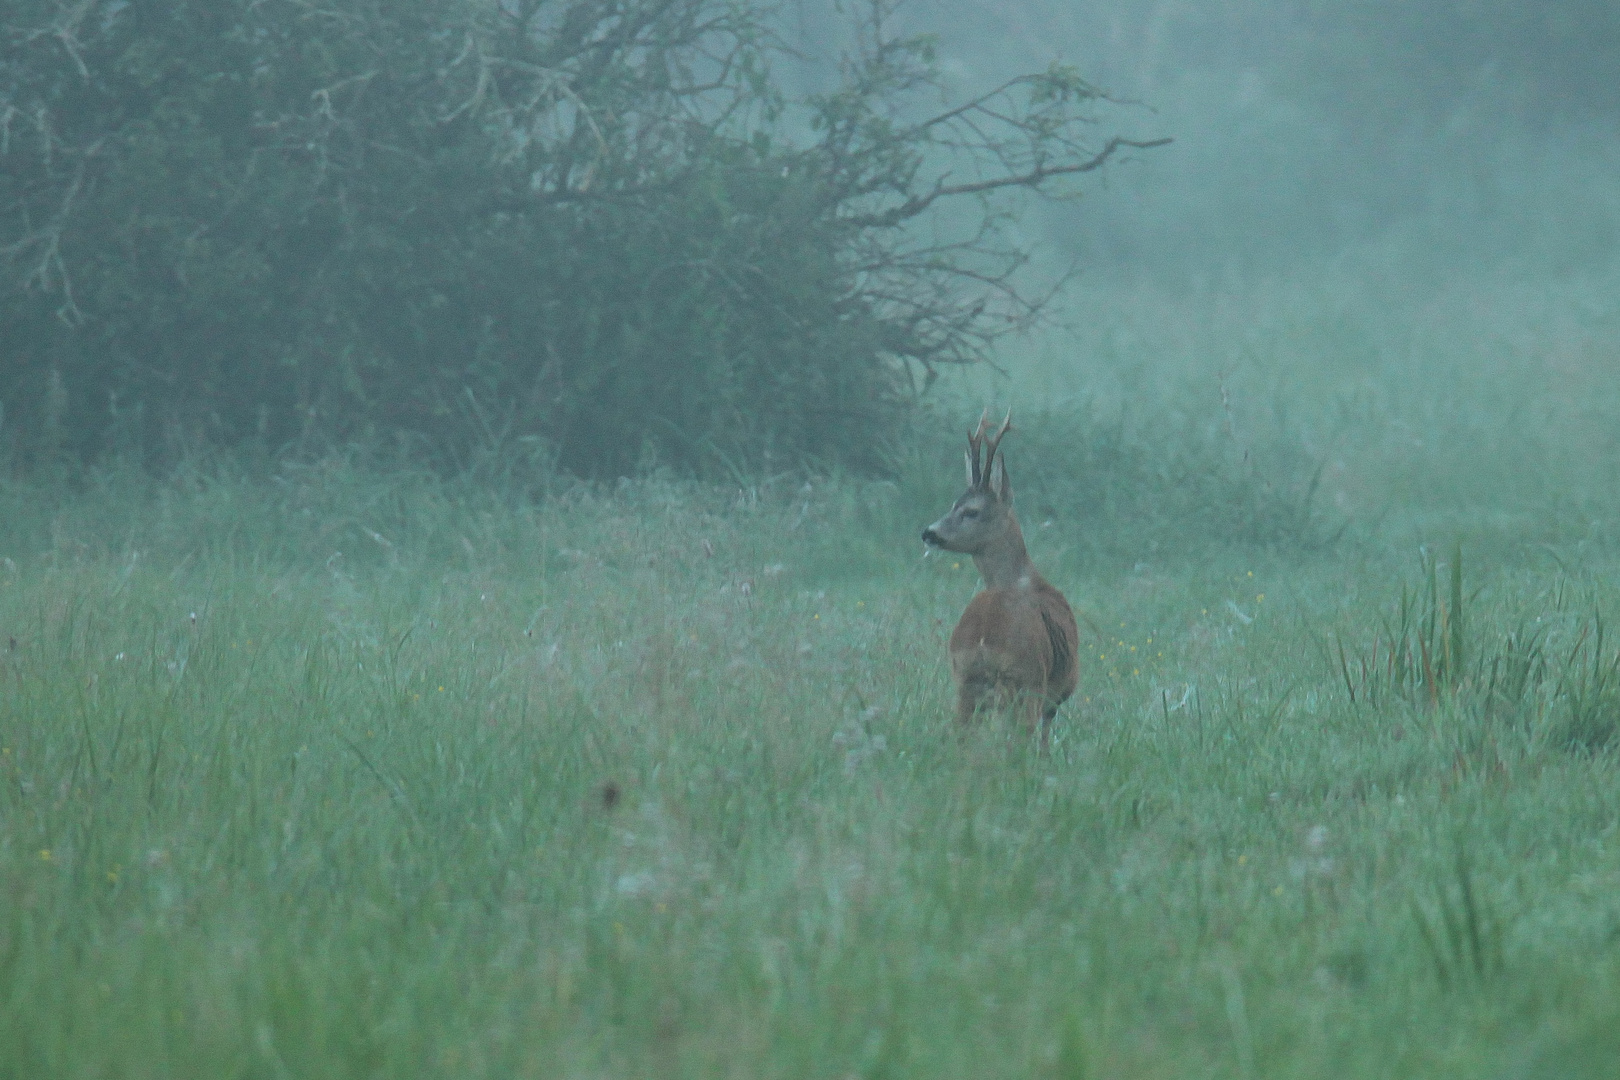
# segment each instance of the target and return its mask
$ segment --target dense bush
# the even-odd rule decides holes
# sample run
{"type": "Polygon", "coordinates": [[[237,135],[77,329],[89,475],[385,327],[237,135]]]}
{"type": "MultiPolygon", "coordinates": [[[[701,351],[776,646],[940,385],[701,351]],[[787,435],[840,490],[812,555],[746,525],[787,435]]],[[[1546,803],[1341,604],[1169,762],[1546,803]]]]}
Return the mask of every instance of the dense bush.
{"type": "Polygon", "coordinates": [[[1096,92],[1066,68],[1014,80],[979,99],[940,106],[927,40],[890,38],[881,3],[859,27],[836,88],[802,103],[785,102],[768,70],[776,48],[757,7],[723,0],[410,0],[335,0],[318,8],[295,0],[95,0],[75,5],[19,0],[0,26],[0,431],[19,462],[119,454],[160,461],[192,446],[260,442],[270,450],[337,440],[397,441],[449,464],[484,445],[520,441],[575,473],[613,476],[652,459],[701,473],[814,461],[863,470],[878,464],[922,377],[940,363],[964,362],[1034,310],[1010,283],[1024,254],[999,234],[1005,209],[984,200],[1002,189],[1041,189],[1099,167],[1124,142],[1086,143],[1096,92]],[[909,230],[906,223],[950,201],[970,207],[961,232],[909,230]]]}

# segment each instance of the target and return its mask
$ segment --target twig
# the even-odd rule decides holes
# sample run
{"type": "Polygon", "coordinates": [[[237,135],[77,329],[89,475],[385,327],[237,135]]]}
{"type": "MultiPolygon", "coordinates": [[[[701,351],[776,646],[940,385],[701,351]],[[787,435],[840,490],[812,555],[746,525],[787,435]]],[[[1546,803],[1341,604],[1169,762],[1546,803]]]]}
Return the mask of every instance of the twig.
{"type": "Polygon", "coordinates": [[[1054,177],[1087,173],[1100,168],[1121,148],[1151,149],[1171,144],[1171,138],[1142,141],[1131,140],[1116,136],[1110,139],[1103,149],[1086,161],[1057,166],[1040,165],[1024,173],[963,184],[946,184],[942,177],[928,193],[913,196],[900,205],[880,213],[850,216],[840,219],[846,224],[862,227],[885,228],[894,227],[924,212],[938,199],[985,192],[1010,187],[1034,188],[1054,177]]]}

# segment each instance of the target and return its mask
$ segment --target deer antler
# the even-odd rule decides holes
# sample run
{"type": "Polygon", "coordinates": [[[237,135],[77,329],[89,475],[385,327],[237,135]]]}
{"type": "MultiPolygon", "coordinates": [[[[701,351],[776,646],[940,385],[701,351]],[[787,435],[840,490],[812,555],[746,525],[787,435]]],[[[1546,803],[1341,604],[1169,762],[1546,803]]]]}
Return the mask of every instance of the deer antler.
{"type": "Polygon", "coordinates": [[[969,450],[967,456],[968,460],[971,486],[981,486],[988,473],[989,459],[981,457],[981,450],[988,427],[988,409],[982,413],[976,429],[969,432],[968,437],[969,450]]]}
{"type": "MultiPolygon", "coordinates": [[[[986,451],[983,464],[983,474],[987,483],[991,472],[991,466],[1003,437],[1011,430],[1011,418],[1010,407],[1004,420],[994,435],[988,437],[985,441],[986,451]]],[[[982,440],[987,426],[985,420],[981,418],[980,433],[982,440]]]]}

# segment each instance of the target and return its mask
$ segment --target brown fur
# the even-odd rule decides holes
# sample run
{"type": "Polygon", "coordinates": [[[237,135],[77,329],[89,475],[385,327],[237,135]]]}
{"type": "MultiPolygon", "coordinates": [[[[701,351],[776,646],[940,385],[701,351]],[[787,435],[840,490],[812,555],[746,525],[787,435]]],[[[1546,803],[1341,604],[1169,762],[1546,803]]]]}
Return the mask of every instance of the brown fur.
{"type": "Polygon", "coordinates": [[[971,555],[986,586],[969,603],[950,638],[949,647],[953,675],[958,688],[957,721],[967,725],[981,712],[992,709],[1009,709],[1039,735],[1043,750],[1048,745],[1050,726],[1058,707],[1076,690],[1078,633],[1074,615],[1062,593],[1047,582],[1031,564],[1012,506],[1011,491],[1003,462],[996,455],[997,445],[1010,427],[1010,417],[993,437],[986,438],[987,422],[982,417],[977,431],[969,437],[968,468],[969,488],[946,515],[923,532],[923,539],[934,546],[971,555]]]}

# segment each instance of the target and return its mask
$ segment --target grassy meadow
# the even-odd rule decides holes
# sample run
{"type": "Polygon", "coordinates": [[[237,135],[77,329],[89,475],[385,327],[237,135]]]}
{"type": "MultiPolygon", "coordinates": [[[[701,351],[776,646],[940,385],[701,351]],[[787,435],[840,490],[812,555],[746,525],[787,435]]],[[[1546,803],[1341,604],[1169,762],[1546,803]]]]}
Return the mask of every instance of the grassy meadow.
{"type": "Polygon", "coordinates": [[[87,1077],[1115,1077],[1610,1077],[1620,1054],[1620,595],[1612,281],[1480,285],[1403,307],[1345,278],[1185,302],[1104,296],[1000,381],[958,384],[935,396],[936,427],[890,481],[774,479],[701,487],[654,474],[607,489],[552,482],[498,448],[456,481],[342,454],[273,466],[200,461],[159,482],[117,468],[69,482],[0,482],[0,1078],[87,1077]],[[1060,714],[1050,757],[995,723],[958,739],[944,639],[977,584],[970,563],[923,553],[915,534],[958,494],[961,433],[988,397],[1022,410],[1007,456],[1033,558],[1082,613],[1082,688],[1060,714]]]}

